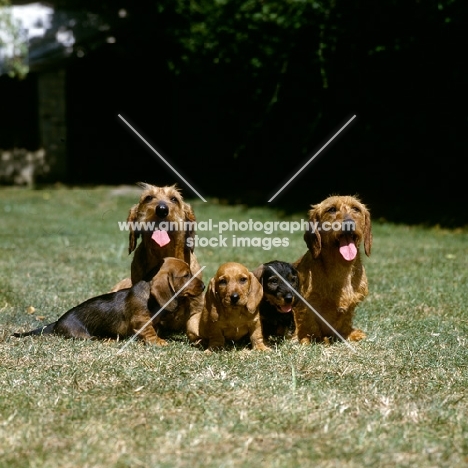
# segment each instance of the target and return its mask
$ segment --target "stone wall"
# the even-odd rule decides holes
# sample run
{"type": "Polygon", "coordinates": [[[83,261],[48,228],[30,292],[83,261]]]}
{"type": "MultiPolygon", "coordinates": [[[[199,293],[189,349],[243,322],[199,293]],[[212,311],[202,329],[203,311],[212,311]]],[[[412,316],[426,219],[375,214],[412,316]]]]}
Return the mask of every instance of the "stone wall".
{"type": "Polygon", "coordinates": [[[38,178],[46,176],[50,169],[46,161],[44,148],[36,151],[29,151],[23,148],[17,148],[10,150],[0,150],[0,183],[6,184],[23,185],[33,186],[38,178]]]}
{"type": "Polygon", "coordinates": [[[16,80],[5,77],[0,78],[0,99],[1,105],[0,126],[0,184],[31,185],[37,182],[49,182],[66,181],[68,177],[67,170],[67,159],[66,136],[67,132],[66,109],[66,72],[62,68],[40,72],[28,76],[27,80],[16,80]]]}

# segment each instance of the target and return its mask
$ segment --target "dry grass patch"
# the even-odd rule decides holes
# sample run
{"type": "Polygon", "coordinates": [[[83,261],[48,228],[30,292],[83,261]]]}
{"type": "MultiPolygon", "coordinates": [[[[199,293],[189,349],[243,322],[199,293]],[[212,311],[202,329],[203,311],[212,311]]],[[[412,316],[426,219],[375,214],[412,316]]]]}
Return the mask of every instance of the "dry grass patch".
{"type": "MultiPolygon", "coordinates": [[[[357,310],[356,325],[368,332],[368,339],[350,349],[344,344],[301,346],[288,342],[277,342],[272,353],[251,352],[239,346],[210,356],[190,346],[184,336],[174,336],[166,349],[132,343],[119,355],[123,343],[65,340],[57,337],[12,339],[9,333],[51,321],[84,299],[105,292],[129,271],[130,259],[126,254],[127,238],[117,227],[117,221],[124,220],[136,197],[132,191],[99,188],[83,190],[58,189],[43,191],[5,189],[0,191],[0,236],[0,346],[2,397],[0,401],[0,465],[11,467],[139,467],[238,467],[265,466],[424,467],[465,465],[468,461],[467,386],[467,285],[468,233],[375,223],[373,255],[366,261],[371,294],[357,310]]],[[[197,249],[197,255],[209,279],[220,263],[230,260],[243,262],[252,268],[269,259],[294,260],[306,250],[301,232],[290,236],[289,249],[197,249]]],[[[193,202],[199,219],[273,220],[282,215],[273,211],[193,202]]],[[[301,219],[302,213],[288,219],[301,219]]]]}

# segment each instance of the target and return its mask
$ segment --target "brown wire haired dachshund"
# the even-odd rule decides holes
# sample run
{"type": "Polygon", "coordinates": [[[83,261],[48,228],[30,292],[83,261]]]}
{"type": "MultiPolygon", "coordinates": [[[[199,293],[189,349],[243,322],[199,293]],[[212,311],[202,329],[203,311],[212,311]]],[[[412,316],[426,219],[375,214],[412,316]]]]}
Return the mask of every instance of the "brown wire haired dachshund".
{"type": "Polygon", "coordinates": [[[79,338],[83,339],[100,338],[124,338],[132,335],[139,331],[139,336],[145,343],[163,346],[168,343],[159,336],[159,328],[184,305],[185,298],[201,295],[205,286],[199,278],[193,278],[188,264],[180,259],[172,258],[165,258],[160,268],[153,278],[148,281],[142,280],[131,287],[92,298],[71,309],[64,314],[55,322],[25,333],[16,333],[12,336],[21,337],[36,335],[54,334],[69,338],[79,338]],[[164,310],[151,319],[163,306],[164,310]],[[175,293],[182,291],[174,298],[175,293]]]}
{"type": "MultiPolygon", "coordinates": [[[[193,251],[193,242],[189,242],[195,236],[195,216],[190,204],[186,203],[176,185],[160,187],[141,182],[137,184],[143,189],[139,202],[130,209],[127,220],[129,224],[129,254],[134,253],[131,265],[131,278],[126,278],[115,285],[110,291],[114,292],[123,288],[127,288],[143,279],[159,265],[164,257],[176,257],[188,263],[193,274],[200,272],[200,266],[193,251]],[[142,241],[137,245],[139,237],[142,241]]],[[[193,331],[193,315],[201,313],[203,306],[203,297],[194,297],[186,311],[186,318],[173,323],[174,331],[185,331],[190,340],[195,338],[193,331]]],[[[202,280],[201,272],[196,275],[202,280]]]]}
{"type": "Polygon", "coordinates": [[[205,296],[205,305],[200,320],[200,337],[209,350],[224,348],[226,340],[236,342],[249,335],[253,350],[270,350],[264,343],[259,312],[258,308],[263,294],[261,285],[254,275],[241,263],[229,262],[221,265],[211,280],[205,296]]]}
{"type": "Polygon", "coordinates": [[[358,198],[351,196],[331,196],[313,207],[309,212],[309,228],[303,236],[309,250],[295,264],[299,274],[301,296],[320,314],[324,321],[301,301],[293,308],[297,338],[302,343],[309,343],[313,340],[320,341],[338,338],[337,331],[345,340],[358,341],[366,337],[365,332],[353,328],[352,323],[356,306],[368,295],[368,283],[364,267],[361,262],[359,247],[363,242],[365,255],[370,256],[372,241],[370,212],[358,198]]]}

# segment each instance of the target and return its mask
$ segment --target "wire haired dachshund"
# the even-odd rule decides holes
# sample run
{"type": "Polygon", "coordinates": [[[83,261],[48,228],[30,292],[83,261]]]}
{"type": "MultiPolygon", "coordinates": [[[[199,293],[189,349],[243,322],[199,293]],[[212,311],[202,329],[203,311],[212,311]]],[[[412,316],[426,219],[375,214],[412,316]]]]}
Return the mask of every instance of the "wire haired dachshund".
{"type": "Polygon", "coordinates": [[[139,337],[146,343],[161,346],[167,345],[166,341],[159,336],[159,330],[161,323],[168,319],[180,309],[188,298],[201,295],[204,289],[203,283],[198,277],[193,278],[189,265],[182,260],[169,257],[164,259],[156,274],[150,280],[141,280],[131,287],[92,298],[74,307],[61,316],[57,321],[24,333],[13,333],[15,337],[52,334],[70,338],[90,339],[95,338],[125,338],[139,332],[139,337]],[[157,316],[152,318],[161,308],[165,308],[157,316]],[[178,296],[174,297],[179,290],[178,296]]]}

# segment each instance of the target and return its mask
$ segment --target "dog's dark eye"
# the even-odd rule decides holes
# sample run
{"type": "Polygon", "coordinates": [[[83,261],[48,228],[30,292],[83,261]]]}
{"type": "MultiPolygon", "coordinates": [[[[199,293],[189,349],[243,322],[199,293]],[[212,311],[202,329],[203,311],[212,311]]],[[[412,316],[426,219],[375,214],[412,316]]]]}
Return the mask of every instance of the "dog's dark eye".
{"type": "Polygon", "coordinates": [[[174,196],[170,198],[170,201],[174,203],[178,203],[179,201],[177,197],[174,196]]]}
{"type": "Polygon", "coordinates": [[[336,207],[331,207],[327,209],[326,212],[329,213],[336,213],[336,207]]]}
{"type": "Polygon", "coordinates": [[[187,272],[187,273],[183,275],[183,278],[190,278],[190,273],[187,272]]]}
{"type": "Polygon", "coordinates": [[[359,207],[355,206],[353,206],[352,209],[354,211],[357,213],[361,213],[361,209],[359,207]]]}
{"type": "Polygon", "coordinates": [[[154,198],[155,197],[151,195],[147,195],[144,199],[143,202],[146,203],[147,203],[153,200],[154,198]]]}
{"type": "Polygon", "coordinates": [[[278,278],[276,277],[271,277],[269,280],[270,283],[274,284],[278,284],[278,278]]]}
{"type": "Polygon", "coordinates": [[[239,280],[239,281],[241,284],[245,284],[247,281],[247,277],[241,277],[239,280]]]}
{"type": "Polygon", "coordinates": [[[225,279],[220,279],[218,283],[220,285],[225,285],[227,284],[227,280],[225,279]]]}

